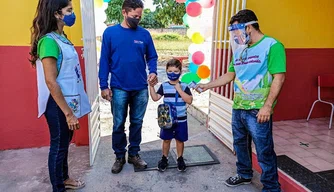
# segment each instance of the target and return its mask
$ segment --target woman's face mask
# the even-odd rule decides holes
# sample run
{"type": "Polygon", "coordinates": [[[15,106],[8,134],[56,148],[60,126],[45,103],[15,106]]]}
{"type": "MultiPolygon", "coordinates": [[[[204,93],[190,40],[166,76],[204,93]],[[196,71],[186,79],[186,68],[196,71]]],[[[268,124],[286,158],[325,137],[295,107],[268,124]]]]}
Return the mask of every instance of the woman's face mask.
{"type": "Polygon", "coordinates": [[[73,11],[72,13],[68,15],[64,15],[63,21],[65,24],[65,25],[70,27],[74,25],[76,20],[76,17],[73,11]]]}

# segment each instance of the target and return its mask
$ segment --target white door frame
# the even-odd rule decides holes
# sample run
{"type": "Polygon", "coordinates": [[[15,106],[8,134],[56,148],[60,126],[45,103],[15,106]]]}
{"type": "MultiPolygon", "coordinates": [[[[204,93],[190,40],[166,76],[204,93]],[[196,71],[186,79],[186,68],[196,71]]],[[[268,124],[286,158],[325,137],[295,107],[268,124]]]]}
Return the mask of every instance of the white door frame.
{"type": "MultiPolygon", "coordinates": [[[[214,80],[221,76],[223,74],[227,72],[228,66],[231,60],[231,49],[229,43],[228,27],[230,18],[234,15],[241,9],[246,9],[246,0],[242,0],[242,2],[239,0],[217,0],[214,13],[213,26],[214,27],[213,34],[212,51],[211,64],[212,62],[211,71],[211,79],[214,80]]],[[[216,88],[209,93],[209,104],[208,125],[208,129],[220,140],[229,148],[233,151],[233,142],[232,129],[231,122],[232,124],[233,86],[233,81],[228,85],[224,86],[220,88],[216,88]]]]}
{"type": "Polygon", "coordinates": [[[86,81],[86,89],[90,102],[92,106],[92,112],[89,114],[88,119],[89,142],[89,146],[90,164],[92,166],[94,162],[100,139],[101,132],[100,127],[100,113],[99,100],[98,77],[97,59],[96,44],[95,23],[94,4],[94,0],[80,0],[82,20],[82,31],[84,48],[83,51],[83,55],[85,63],[86,81]]]}

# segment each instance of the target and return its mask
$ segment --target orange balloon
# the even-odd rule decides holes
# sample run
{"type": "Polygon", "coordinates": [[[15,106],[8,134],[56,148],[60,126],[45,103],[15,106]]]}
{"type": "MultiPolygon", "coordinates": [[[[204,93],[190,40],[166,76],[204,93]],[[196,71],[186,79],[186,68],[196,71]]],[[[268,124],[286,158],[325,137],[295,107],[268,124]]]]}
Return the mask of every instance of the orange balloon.
{"type": "Polygon", "coordinates": [[[209,77],[211,72],[208,66],[204,65],[200,65],[197,71],[197,75],[202,79],[205,79],[209,77]]]}

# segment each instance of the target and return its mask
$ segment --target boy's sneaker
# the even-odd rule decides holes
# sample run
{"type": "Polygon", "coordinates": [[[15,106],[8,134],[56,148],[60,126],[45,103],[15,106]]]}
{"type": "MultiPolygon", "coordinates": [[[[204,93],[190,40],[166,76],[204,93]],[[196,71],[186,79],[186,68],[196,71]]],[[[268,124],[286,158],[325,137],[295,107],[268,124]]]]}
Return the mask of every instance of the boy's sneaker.
{"type": "Polygon", "coordinates": [[[178,163],[177,167],[178,171],[185,171],[187,167],[186,166],[186,165],[182,156],[180,156],[177,160],[177,165],[178,163]]]}
{"type": "Polygon", "coordinates": [[[168,166],[168,161],[167,157],[163,156],[162,157],[161,159],[158,163],[158,169],[160,172],[164,172],[168,166]]]}
{"type": "Polygon", "coordinates": [[[237,174],[238,175],[236,175],[233,177],[231,177],[224,182],[224,184],[230,187],[234,187],[245,184],[249,184],[251,183],[251,179],[245,179],[241,177],[241,176],[237,174]]]}

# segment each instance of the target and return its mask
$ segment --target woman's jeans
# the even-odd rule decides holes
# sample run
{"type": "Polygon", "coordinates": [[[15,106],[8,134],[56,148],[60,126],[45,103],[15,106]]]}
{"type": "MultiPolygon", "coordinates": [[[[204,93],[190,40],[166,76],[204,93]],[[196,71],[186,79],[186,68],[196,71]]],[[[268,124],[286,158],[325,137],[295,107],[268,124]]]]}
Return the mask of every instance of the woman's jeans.
{"type": "Polygon", "coordinates": [[[53,192],[61,192],[65,191],[64,181],[69,178],[68,173],[68,161],[67,163],[68,155],[68,151],[69,145],[73,135],[73,131],[69,130],[65,116],[52,97],[51,95],[48,101],[46,110],[44,114],[46,118],[49,127],[50,135],[50,148],[48,162],[49,174],[53,190],[53,192]]]}

